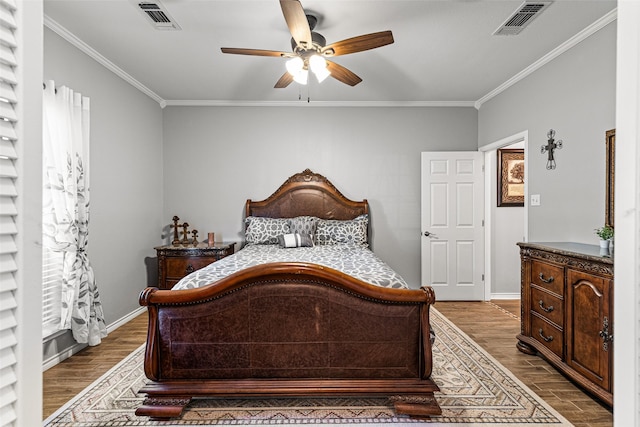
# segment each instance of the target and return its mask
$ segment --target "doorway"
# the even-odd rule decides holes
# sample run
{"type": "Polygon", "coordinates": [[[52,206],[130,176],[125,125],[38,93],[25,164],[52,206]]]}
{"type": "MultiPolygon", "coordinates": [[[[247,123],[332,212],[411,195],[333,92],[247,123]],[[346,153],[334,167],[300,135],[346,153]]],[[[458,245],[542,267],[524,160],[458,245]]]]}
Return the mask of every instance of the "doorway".
{"type": "Polygon", "coordinates": [[[485,233],[485,300],[498,299],[520,299],[520,272],[519,249],[515,243],[522,241],[528,241],[528,214],[528,131],[524,131],[483,146],[479,150],[484,153],[485,165],[485,233]],[[524,175],[524,207],[497,207],[497,172],[498,168],[497,155],[497,150],[503,148],[520,148],[524,149],[525,170],[524,175]]]}

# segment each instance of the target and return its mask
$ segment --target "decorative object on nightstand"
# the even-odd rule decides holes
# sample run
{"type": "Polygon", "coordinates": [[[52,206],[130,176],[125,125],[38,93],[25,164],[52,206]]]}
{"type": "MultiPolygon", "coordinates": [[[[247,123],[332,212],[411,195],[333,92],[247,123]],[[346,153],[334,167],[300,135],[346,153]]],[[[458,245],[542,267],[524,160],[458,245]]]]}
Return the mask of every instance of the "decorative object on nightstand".
{"type": "Polygon", "coordinates": [[[180,240],[179,239],[178,228],[182,226],[178,224],[178,222],[180,218],[179,217],[174,215],[172,219],[173,223],[171,226],[173,229],[173,237],[172,244],[178,244],[180,240]]]}
{"type": "Polygon", "coordinates": [[[181,244],[175,245],[168,245],[156,247],[158,262],[158,287],[161,289],[171,289],[181,278],[214,262],[234,253],[235,249],[235,243],[216,243],[211,246],[207,242],[195,244],[191,246],[185,246],[181,244]]]}
{"type": "Polygon", "coordinates": [[[183,232],[183,237],[180,243],[184,244],[188,244],[189,242],[188,236],[190,232],[188,230],[189,224],[186,222],[182,224],[183,232]]]}

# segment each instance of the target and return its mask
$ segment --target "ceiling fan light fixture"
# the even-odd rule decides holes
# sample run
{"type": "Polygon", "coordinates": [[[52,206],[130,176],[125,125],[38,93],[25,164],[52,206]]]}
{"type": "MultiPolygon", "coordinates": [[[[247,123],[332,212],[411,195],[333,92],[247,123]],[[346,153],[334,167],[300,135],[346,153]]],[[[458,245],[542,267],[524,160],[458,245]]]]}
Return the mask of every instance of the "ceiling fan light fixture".
{"type": "Polygon", "coordinates": [[[326,69],[327,65],[326,61],[322,56],[318,55],[312,55],[309,59],[309,66],[311,70],[315,73],[323,69],[326,69]]]}
{"type": "Polygon", "coordinates": [[[330,71],[325,67],[324,68],[314,71],[314,73],[319,83],[322,83],[325,79],[331,75],[330,71]]]}
{"type": "Polygon", "coordinates": [[[294,82],[295,81],[300,84],[305,85],[307,84],[308,80],[308,70],[304,69],[301,70],[295,74],[293,74],[294,78],[294,82]]]}
{"type": "Polygon", "coordinates": [[[286,62],[286,68],[289,73],[294,76],[295,76],[304,69],[304,61],[299,57],[295,57],[293,58],[292,58],[286,62]]]}
{"type": "Polygon", "coordinates": [[[319,83],[325,80],[330,74],[329,70],[327,68],[327,62],[322,56],[318,55],[312,55],[309,59],[309,67],[316,77],[319,83]]]}

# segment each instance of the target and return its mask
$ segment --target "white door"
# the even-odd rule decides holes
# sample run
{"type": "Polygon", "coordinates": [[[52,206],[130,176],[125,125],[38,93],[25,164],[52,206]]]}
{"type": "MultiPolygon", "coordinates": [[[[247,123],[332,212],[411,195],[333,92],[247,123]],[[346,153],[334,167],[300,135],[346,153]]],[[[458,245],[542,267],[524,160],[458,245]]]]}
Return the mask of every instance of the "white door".
{"type": "Polygon", "coordinates": [[[483,270],[484,266],[484,239],[483,216],[484,193],[483,152],[422,152],[422,163],[421,209],[422,239],[421,249],[422,283],[433,287],[437,300],[484,300],[483,270]]]}

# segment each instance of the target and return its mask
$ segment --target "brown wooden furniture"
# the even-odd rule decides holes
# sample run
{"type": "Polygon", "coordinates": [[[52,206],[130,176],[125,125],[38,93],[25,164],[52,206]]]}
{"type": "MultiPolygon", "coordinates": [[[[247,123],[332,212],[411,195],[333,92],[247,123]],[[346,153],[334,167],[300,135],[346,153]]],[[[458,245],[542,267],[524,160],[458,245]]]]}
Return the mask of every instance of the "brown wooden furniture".
{"type": "Polygon", "coordinates": [[[603,254],[598,246],[562,242],[558,243],[519,243],[521,256],[521,332],[518,336],[517,349],[528,354],[540,354],[559,370],[609,406],[613,406],[613,261],[607,251],[603,254]]]}
{"type": "MultiPolygon", "coordinates": [[[[433,290],[425,286],[420,289],[393,289],[374,286],[332,269],[309,263],[271,263],[248,268],[202,288],[170,291],[148,288],[140,294],[140,304],[148,307],[149,325],[145,357],[145,373],[151,381],[140,391],[148,396],[136,413],[158,419],[177,417],[193,396],[279,396],[283,397],[306,396],[375,395],[389,396],[397,412],[420,416],[438,415],[442,412],[433,395],[439,388],[430,378],[432,367],[429,309],[436,299],[433,290]]],[[[289,217],[309,215],[327,219],[351,219],[368,212],[368,202],[347,200],[324,176],[306,170],[291,177],[266,200],[246,203],[246,216],[289,217]]]]}
{"type": "Polygon", "coordinates": [[[233,253],[235,248],[235,243],[216,243],[212,246],[208,246],[207,243],[200,243],[196,246],[190,245],[168,245],[156,247],[158,262],[158,287],[161,289],[170,289],[181,279],[185,276],[233,253]]]}

